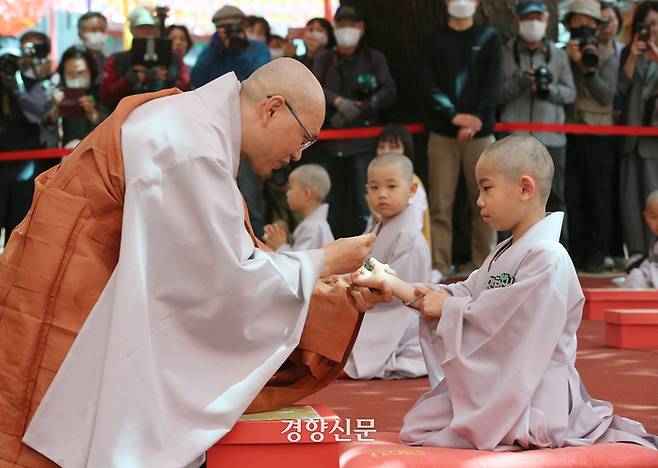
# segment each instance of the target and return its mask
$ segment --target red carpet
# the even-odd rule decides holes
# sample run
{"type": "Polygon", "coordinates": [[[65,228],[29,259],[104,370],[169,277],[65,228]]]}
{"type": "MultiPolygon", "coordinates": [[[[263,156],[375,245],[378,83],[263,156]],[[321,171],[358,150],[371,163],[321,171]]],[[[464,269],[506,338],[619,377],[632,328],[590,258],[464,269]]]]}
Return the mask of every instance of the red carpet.
{"type": "MultiPolygon", "coordinates": [[[[588,391],[595,398],[611,401],[615,406],[616,413],[642,422],[650,433],[658,434],[658,350],[624,350],[604,347],[604,322],[583,321],[578,332],[579,344],[577,367],[588,391]]],[[[426,378],[397,381],[359,381],[341,380],[335,382],[325,389],[302,402],[307,403],[320,403],[328,405],[340,416],[349,419],[374,419],[378,432],[389,431],[396,432],[400,429],[403,416],[422,393],[430,388],[426,378]]]]}

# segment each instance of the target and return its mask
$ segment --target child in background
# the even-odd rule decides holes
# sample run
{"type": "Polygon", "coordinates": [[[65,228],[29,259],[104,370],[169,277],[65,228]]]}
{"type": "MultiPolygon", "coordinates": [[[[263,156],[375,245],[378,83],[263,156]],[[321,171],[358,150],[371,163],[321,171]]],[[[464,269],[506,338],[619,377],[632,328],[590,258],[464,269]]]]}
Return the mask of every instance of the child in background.
{"type": "MultiPolygon", "coordinates": [[[[372,256],[395,270],[399,278],[409,282],[428,282],[431,266],[429,248],[415,222],[416,212],[409,202],[418,189],[413,179],[413,166],[408,157],[398,154],[386,154],[374,158],[368,168],[367,198],[370,206],[377,212],[381,220],[374,230],[378,235],[373,246],[372,256]]],[[[417,314],[403,305],[399,300],[395,299],[388,303],[380,303],[365,315],[351,354],[343,371],[350,377],[356,379],[394,379],[419,377],[427,374],[419,339],[419,319],[417,314]]]]}
{"type": "MultiPolygon", "coordinates": [[[[621,286],[627,288],[658,288],[658,240],[655,237],[649,249],[649,256],[642,260],[639,266],[631,267],[630,271],[625,281],[621,286]]],[[[646,223],[653,234],[658,238],[658,190],[655,190],[647,197],[643,214],[646,223]]]]}
{"type": "Polygon", "coordinates": [[[327,221],[328,205],[323,203],[331,187],[329,175],[323,167],[315,164],[307,164],[298,167],[289,175],[288,188],[286,195],[289,207],[292,211],[299,212],[303,217],[303,221],[297,226],[292,235],[292,245],[287,244],[287,233],[279,224],[271,224],[264,227],[265,234],[263,240],[269,247],[278,252],[290,250],[296,251],[318,249],[322,248],[335,240],[327,221]]]}
{"type": "Polygon", "coordinates": [[[498,231],[512,231],[512,236],[501,243],[466,281],[454,284],[419,288],[380,270],[375,274],[361,271],[352,277],[354,284],[393,291],[393,296],[421,311],[420,335],[432,389],[422,396],[405,417],[400,437],[403,444],[490,450],[513,450],[585,445],[607,442],[632,442],[656,449],[658,438],[647,433],[640,423],[614,415],[612,404],[588,396],[575,367],[577,345],[576,332],[581,319],[584,297],[571,259],[559,241],[564,213],[545,214],[554,169],[551,156],[539,140],[529,135],[514,135],[495,142],[484,151],[476,164],[476,177],[480,192],[477,204],[484,222],[498,231]]]}

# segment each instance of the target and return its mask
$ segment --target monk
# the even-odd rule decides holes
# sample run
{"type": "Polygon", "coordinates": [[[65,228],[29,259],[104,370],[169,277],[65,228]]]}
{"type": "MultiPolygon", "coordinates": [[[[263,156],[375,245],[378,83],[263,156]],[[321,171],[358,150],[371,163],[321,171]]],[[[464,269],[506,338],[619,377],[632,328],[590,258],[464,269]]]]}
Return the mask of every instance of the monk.
{"type": "Polygon", "coordinates": [[[254,409],[267,409],[293,401],[330,382],[347,358],[360,322],[359,314],[381,299],[364,288],[351,290],[318,282],[319,278],[354,271],[370,251],[374,236],[338,240],[322,249],[278,255],[257,248],[235,180],[241,159],[262,175],[301,156],[301,151],[315,140],[324,118],[324,97],[319,83],[303,65],[288,58],[266,64],[242,84],[230,73],[193,92],[166,91],[129,97],[58,166],[38,177],[33,204],[26,218],[14,231],[0,260],[0,467],[83,466],[197,466],[205,450],[223,436],[253,401],[254,409]],[[327,336],[336,344],[326,345],[327,336]]]}

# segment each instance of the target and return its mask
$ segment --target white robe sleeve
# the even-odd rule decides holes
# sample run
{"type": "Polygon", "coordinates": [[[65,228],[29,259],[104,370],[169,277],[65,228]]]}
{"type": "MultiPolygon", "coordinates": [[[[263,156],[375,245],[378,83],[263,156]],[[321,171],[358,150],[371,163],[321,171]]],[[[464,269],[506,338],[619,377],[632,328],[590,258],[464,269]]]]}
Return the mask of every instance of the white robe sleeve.
{"type": "Polygon", "coordinates": [[[229,168],[218,159],[199,157],[167,163],[168,154],[161,154],[162,165],[145,170],[140,176],[127,181],[120,256],[117,266],[29,426],[24,441],[59,464],[69,467],[97,466],[108,467],[144,466],[177,467],[188,465],[231,429],[234,423],[299,342],[314,285],[325,261],[322,250],[278,255],[256,250],[243,225],[243,204],[229,168]]]}
{"type": "Polygon", "coordinates": [[[504,288],[485,290],[474,300],[470,296],[450,297],[446,299],[433,343],[433,348],[444,370],[454,414],[450,427],[454,431],[472,442],[477,448],[491,450],[495,448],[527,407],[548,366],[566,322],[567,309],[565,296],[567,275],[562,275],[562,269],[566,269],[566,262],[550,250],[530,254],[524,261],[513,285],[504,288]]]}

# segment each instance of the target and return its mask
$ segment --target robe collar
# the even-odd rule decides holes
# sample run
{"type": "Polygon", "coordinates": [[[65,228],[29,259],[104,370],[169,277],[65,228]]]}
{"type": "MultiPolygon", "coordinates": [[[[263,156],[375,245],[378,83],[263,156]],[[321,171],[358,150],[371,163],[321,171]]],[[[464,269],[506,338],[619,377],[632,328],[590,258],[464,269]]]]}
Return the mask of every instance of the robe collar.
{"type": "Polygon", "coordinates": [[[213,126],[217,125],[222,127],[222,132],[228,132],[230,140],[230,162],[232,166],[232,173],[234,178],[237,177],[240,161],[240,153],[242,133],[241,124],[240,93],[241,85],[234,72],[229,72],[199,88],[193,91],[198,95],[210,111],[213,121],[208,123],[213,126]],[[227,120],[228,113],[229,128],[224,124],[227,120]]]}

